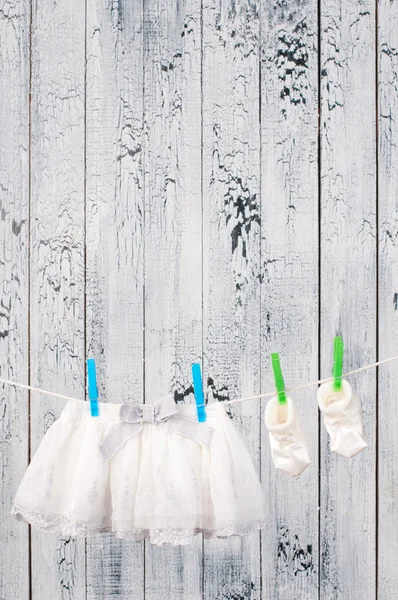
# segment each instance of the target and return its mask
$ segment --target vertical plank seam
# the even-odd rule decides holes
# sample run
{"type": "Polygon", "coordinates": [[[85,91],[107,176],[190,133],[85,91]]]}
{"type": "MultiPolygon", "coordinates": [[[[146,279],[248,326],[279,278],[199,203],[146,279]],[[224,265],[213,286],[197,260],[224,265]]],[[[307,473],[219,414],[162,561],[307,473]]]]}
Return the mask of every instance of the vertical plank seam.
{"type": "MultiPolygon", "coordinates": [[[[322,313],[321,296],[321,194],[321,159],[322,155],[321,140],[321,116],[322,112],[321,95],[321,4],[322,0],[317,0],[317,60],[318,108],[318,206],[318,366],[318,379],[321,379],[321,317],[322,313]]],[[[319,410],[318,413],[318,489],[318,579],[318,599],[321,600],[321,571],[322,567],[321,540],[321,494],[322,490],[321,467],[321,416],[319,410]]]]}
{"type": "MultiPolygon", "coordinates": [[[[201,105],[201,123],[200,127],[201,143],[200,159],[201,161],[201,245],[201,331],[201,352],[202,372],[204,375],[204,327],[203,323],[204,319],[204,150],[204,134],[203,130],[204,114],[204,90],[203,81],[204,59],[204,49],[203,45],[204,35],[203,29],[204,25],[203,12],[203,0],[201,0],[200,9],[200,50],[201,54],[200,61],[200,83],[201,105]]],[[[202,600],[205,600],[205,548],[204,539],[202,533],[201,546],[202,551],[201,564],[202,571],[201,576],[201,592],[202,600]]],[[[207,400],[208,384],[207,377],[205,389],[206,397],[205,404],[207,400]]]]}
{"type": "MultiPolygon", "coordinates": [[[[84,345],[83,349],[84,369],[84,397],[85,399],[86,381],[86,368],[85,368],[87,356],[87,28],[88,24],[87,17],[87,0],[84,1],[84,17],[85,21],[84,26],[84,91],[83,118],[83,160],[84,164],[83,169],[83,194],[84,198],[83,213],[83,234],[84,238],[83,245],[83,334],[84,345]]],[[[84,541],[84,566],[85,599],[87,600],[88,590],[87,557],[88,546],[86,537],[84,541]]]]}
{"type": "MultiPolygon", "coordinates": [[[[375,0],[375,142],[376,146],[375,151],[376,172],[375,177],[375,193],[376,209],[375,214],[376,230],[375,234],[376,252],[376,297],[375,301],[376,311],[376,361],[379,361],[379,124],[378,120],[379,116],[379,96],[378,92],[379,82],[378,30],[378,0],[375,0]]],[[[379,368],[376,366],[375,381],[376,388],[375,441],[376,450],[375,463],[375,599],[377,600],[379,596],[379,544],[378,540],[379,518],[379,496],[378,491],[379,469],[379,368]]]]}
{"type": "Polygon", "coordinates": [[[142,223],[143,233],[142,237],[143,251],[142,255],[143,259],[143,287],[142,291],[143,297],[142,299],[143,303],[143,362],[142,366],[143,388],[143,396],[142,400],[145,404],[146,396],[146,365],[145,361],[146,357],[146,319],[145,302],[146,280],[146,193],[146,153],[145,106],[145,62],[146,58],[145,53],[145,0],[142,0],[142,31],[141,36],[142,58],[142,96],[143,100],[142,105],[142,127],[141,131],[142,139],[142,223]]]}
{"type": "MultiPolygon", "coordinates": [[[[259,58],[258,62],[259,92],[259,105],[258,109],[259,131],[259,214],[262,215],[262,122],[262,44],[263,40],[262,35],[262,8],[263,4],[260,1],[259,8],[259,58]]],[[[260,394],[262,391],[262,288],[263,284],[262,279],[262,217],[259,223],[260,236],[259,241],[259,335],[259,378],[260,394]]],[[[259,469],[261,485],[265,485],[261,479],[262,469],[262,437],[264,424],[261,415],[262,415],[264,400],[260,401],[260,421],[259,460],[259,469]]],[[[260,568],[260,600],[262,599],[263,593],[263,576],[262,533],[260,529],[259,534],[260,568]]]]}
{"type": "MultiPolygon", "coordinates": [[[[141,130],[142,142],[142,235],[142,242],[143,246],[142,255],[143,264],[142,283],[142,323],[143,327],[142,334],[143,349],[142,360],[142,378],[143,382],[142,393],[142,402],[146,403],[146,302],[145,304],[146,296],[146,176],[146,146],[145,95],[145,62],[146,58],[145,53],[145,0],[142,0],[142,29],[141,38],[142,60],[142,126],[141,130]]],[[[146,540],[144,539],[142,543],[143,559],[143,600],[145,600],[146,596],[146,540]]]]}
{"type": "MultiPolygon", "coordinates": [[[[28,238],[27,245],[28,273],[27,272],[28,286],[27,294],[28,314],[27,322],[28,334],[27,346],[28,356],[28,385],[31,385],[31,313],[30,309],[31,301],[31,202],[32,180],[32,153],[31,149],[32,135],[32,67],[33,25],[33,0],[29,1],[29,56],[28,111],[28,208],[28,230],[27,234],[28,238]]],[[[28,528],[28,599],[32,600],[32,533],[31,526],[29,523],[28,528]]],[[[31,455],[31,393],[28,389],[28,433],[28,463],[30,463],[31,455]]]]}

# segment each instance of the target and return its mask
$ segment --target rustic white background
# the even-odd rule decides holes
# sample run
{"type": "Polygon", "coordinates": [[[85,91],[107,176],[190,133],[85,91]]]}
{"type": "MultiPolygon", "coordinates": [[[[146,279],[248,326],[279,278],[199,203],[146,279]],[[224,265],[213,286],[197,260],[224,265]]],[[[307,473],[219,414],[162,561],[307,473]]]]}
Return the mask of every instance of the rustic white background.
{"type": "MultiPolygon", "coordinates": [[[[209,402],[273,389],[269,351],[280,351],[287,385],[330,375],[333,336],[341,332],[346,345],[346,369],[398,353],[398,93],[398,0],[226,0],[85,0],[0,0],[0,372],[3,376],[84,398],[86,355],[97,359],[101,401],[151,401],[171,390],[178,401],[193,402],[190,363],[202,359],[209,402]]],[[[0,400],[0,600],[22,600],[396,600],[398,583],[398,428],[397,365],[393,364],[351,379],[362,399],[370,447],[351,461],[332,454],[317,411],[315,389],[295,395],[309,441],[313,465],[297,480],[274,471],[262,419],[264,403],[250,401],[231,411],[255,459],[269,501],[268,528],[245,539],[197,541],[189,548],[159,548],[108,538],[84,542],[40,534],[8,517],[12,498],[33,452],[64,404],[48,397],[2,386],[0,400]]]]}

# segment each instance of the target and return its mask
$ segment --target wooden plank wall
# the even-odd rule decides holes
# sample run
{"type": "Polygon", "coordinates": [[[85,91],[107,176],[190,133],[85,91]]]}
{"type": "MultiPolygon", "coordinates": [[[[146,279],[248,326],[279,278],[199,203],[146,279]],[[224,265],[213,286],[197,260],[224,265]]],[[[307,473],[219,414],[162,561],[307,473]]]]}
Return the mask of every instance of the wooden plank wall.
{"type": "MultiPolygon", "coordinates": [[[[269,351],[279,350],[288,386],[330,375],[333,335],[342,333],[346,346],[345,367],[352,368],[398,353],[398,191],[396,171],[398,139],[398,0],[285,0],[219,0],[67,1],[0,0],[0,375],[83,398],[85,356],[97,358],[102,401],[150,402],[171,390],[178,401],[193,402],[190,363],[202,360],[208,400],[217,401],[272,389],[269,351]]],[[[237,405],[230,411],[251,452],[268,497],[267,529],[243,539],[203,540],[199,535],[189,548],[158,548],[108,537],[84,542],[40,534],[8,516],[12,499],[30,457],[64,404],[41,395],[0,386],[0,600],[244,600],[395,600],[398,581],[397,363],[359,374],[351,382],[362,398],[369,448],[350,461],[332,454],[312,389],[294,395],[310,446],[312,464],[299,479],[274,471],[263,421],[264,401],[237,405]]]]}

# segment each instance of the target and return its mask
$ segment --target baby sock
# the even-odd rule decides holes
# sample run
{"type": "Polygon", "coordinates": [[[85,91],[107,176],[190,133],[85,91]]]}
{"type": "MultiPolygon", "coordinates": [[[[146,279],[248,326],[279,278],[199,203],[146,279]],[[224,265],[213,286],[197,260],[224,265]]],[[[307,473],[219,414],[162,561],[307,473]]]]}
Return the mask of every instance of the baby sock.
{"type": "Polygon", "coordinates": [[[330,437],[330,446],[331,450],[345,457],[351,457],[357,454],[367,447],[360,400],[352,391],[351,387],[347,380],[342,379],[342,387],[340,392],[333,391],[333,381],[322,384],[318,389],[317,395],[319,407],[323,416],[325,425],[330,437]]]}
{"type": "Polygon", "coordinates": [[[283,405],[279,404],[277,397],[270,398],[265,410],[265,423],[269,433],[269,437],[273,462],[276,468],[286,472],[293,476],[300,475],[310,463],[308,448],[307,443],[302,430],[300,420],[291,397],[287,396],[287,403],[283,405]]]}

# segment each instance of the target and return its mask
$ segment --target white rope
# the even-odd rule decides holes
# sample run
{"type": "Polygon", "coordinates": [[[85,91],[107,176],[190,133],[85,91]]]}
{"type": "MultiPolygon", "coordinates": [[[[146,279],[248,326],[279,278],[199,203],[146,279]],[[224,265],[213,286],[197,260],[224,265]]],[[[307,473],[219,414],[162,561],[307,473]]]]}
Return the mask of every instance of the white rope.
{"type": "MultiPolygon", "coordinates": [[[[363,366],[354,370],[343,373],[342,377],[346,377],[360,372],[398,359],[398,355],[367,365],[363,366]]],[[[333,381],[334,377],[327,377],[329,378],[320,379],[309,383],[296,386],[290,388],[286,388],[286,392],[294,391],[310,387],[328,382],[333,381]]],[[[226,403],[231,404],[248,400],[253,399],[259,399],[259,398],[275,396],[277,392],[273,391],[274,392],[267,392],[259,395],[251,396],[225,401],[226,403]]]]}
{"type": "Polygon", "coordinates": [[[25,389],[38,392],[43,394],[52,396],[68,400],[76,400],[80,401],[81,399],[76,398],[69,396],[64,395],[46,390],[40,388],[17,382],[2,378],[0,378],[0,382],[25,389]]]}
{"type": "MultiPolygon", "coordinates": [[[[76,400],[80,401],[81,399],[61,394],[25,384],[2,378],[0,378],[0,382],[13,386],[18,387],[51,396],[67,400],[76,400]]],[[[398,355],[386,359],[369,364],[342,374],[342,376],[346,377],[360,372],[398,359],[398,355]]],[[[277,392],[274,391],[270,392],[266,392],[258,395],[254,395],[225,401],[226,404],[231,404],[245,401],[253,399],[257,399],[274,396],[277,392]]],[[[327,382],[332,381],[334,377],[330,377],[314,381],[309,383],[296,386],[286,389],[286,392],[290,392],[303,389],[327,382]]]]}

